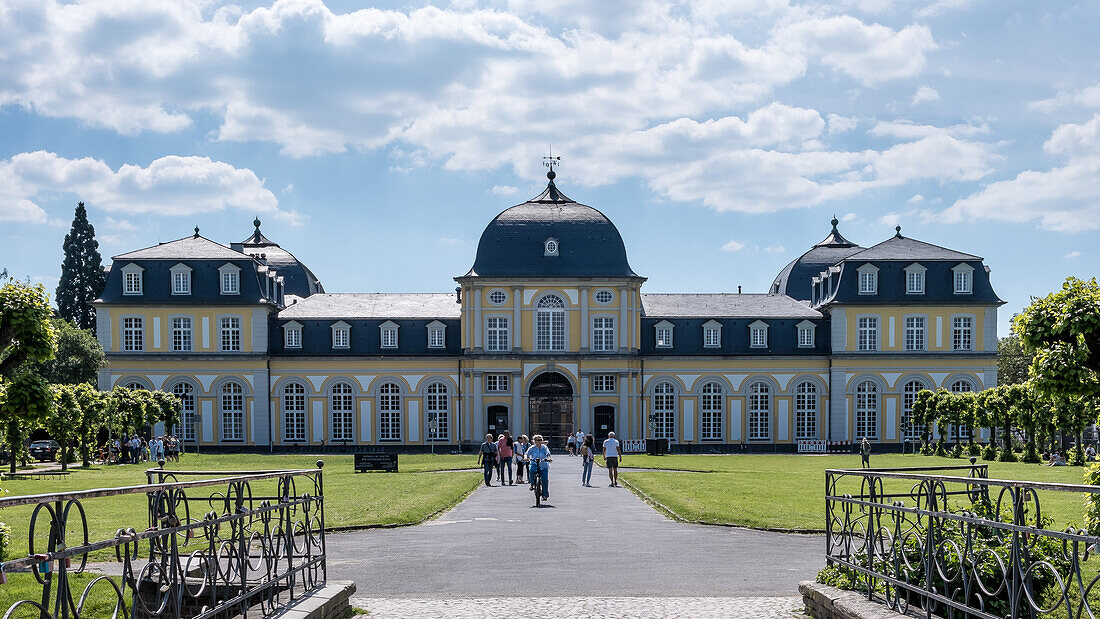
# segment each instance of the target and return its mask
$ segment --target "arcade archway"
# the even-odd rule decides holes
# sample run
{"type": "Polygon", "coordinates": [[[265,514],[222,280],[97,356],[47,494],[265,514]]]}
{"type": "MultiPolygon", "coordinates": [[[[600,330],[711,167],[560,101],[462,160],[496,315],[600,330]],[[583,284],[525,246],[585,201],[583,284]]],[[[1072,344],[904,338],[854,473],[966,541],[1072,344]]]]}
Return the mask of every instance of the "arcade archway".
{"type": "Polygon", "coordinates": [[[529,426],[531,435],[540,434],[547,440],[552,448],[563,448],[567,437],[574,429],[574,412],[573,389],[566,377],[556,372],[547,372],[535,378],[530,385],[529,394],[529,426]]]}

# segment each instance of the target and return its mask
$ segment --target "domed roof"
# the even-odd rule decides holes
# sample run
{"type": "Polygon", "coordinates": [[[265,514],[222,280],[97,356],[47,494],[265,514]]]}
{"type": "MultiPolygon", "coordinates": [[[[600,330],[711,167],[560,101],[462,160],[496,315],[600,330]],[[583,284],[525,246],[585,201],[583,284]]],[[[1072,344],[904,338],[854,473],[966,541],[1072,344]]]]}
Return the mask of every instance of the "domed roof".
{"type": "Polygon", "coordinates": [[[505,210],[494,218],[486,227],[479,242],[474,264],[466,277],[560,277],[637,277],[629,265],[623,240],[614,224],[603,214],[594,208],[576,202],[560,192],[554,182],[554,171],[547,174],[550,180],[545,191],[533,199],[505,210]],[[548,248],[547,241],[555,241],[548,248]]]}
{"type": "Polygon", "coordinates": [[[787,265],[778,275],[770,288],[773,293],[784,294],[800,300],[811,300],[812,278],[851,255],[864,249],[858,245],[849,241],[840,234],[837,227],[839,222],[835,217],[831,222],[832,229],[829,235],[801,256],[787,265]]]}
{"type": "Polygon", "coordinates": [[[243,253],[256,256],[265,264],[275,271],[277,275],[284,278],[284,294],[304,297],[324,292],[321,282],[310,270],[290,253],[263,235],[260,229],[260,219],[254,219],[255,231],[250,237],[239,243],[233,243],[232,248],[243,253]]]}

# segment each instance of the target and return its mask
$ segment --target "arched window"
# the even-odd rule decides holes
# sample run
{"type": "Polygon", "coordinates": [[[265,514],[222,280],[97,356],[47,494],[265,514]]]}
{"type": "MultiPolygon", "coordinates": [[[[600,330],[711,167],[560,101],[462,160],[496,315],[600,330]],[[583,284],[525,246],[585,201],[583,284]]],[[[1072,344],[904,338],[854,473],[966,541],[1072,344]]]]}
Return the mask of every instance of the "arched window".
{"type": "Polygon", "coordinates": [[[284,424],[284,440],[289,441],[306,441],[306,399],[304,386],[299,383],[289,383],[284,387],[283,402],[284,424]]]}
{"type": "Polygon", "coordinates": [[[144,390],[146,389],[145,385],[140,382],[136,381],[132,381],[125,384],[123,388],[134,390],[144,390]]]}
{"type": "Polygon", "coordinates": [[[222,423],[222,440],[227,441],[243,441],[243,425],[244,405],[243,388],[239,383],[231,381],[223,384],[220,390],[220,399],[222,423]]]}
{"type": "MultiPolygon", "coordinates": [[[[974,391],[973,383],[966,379],[957,379],[950,384],[949,390],[953,393],[968,393],[974,391]]],[[[952,423],[951,435],[956,442],[970,439],[970,429],[965,426],[956,426],[952,423]]]]}
{"type": "Polygon", "coordinates": [[[436,382],[429,385],[427,389],[425,408],[427,416],[427,437],[429,441],[444,441],[449,439],[449,389],[445,383],[436,382]]]}
{"type": "Polygon", "coordinates": [[[719,440],[723,438],[723,413],[724,391],[720,382],[712,381],[702,385],[700,406],[701,412],[701,440],[719,440]]]}
{"type": "Polygon", "coordinates": [[[332,386],[330,400],[330,409],[332,417],[332,441],[347,441],[354,440],[353,431],[354,397],[351,385],[345,382],[337,382],[332,386]]]}
{"type": "Polygon", "coordinates": [[[653,399],[653,411],[654,415],[653,438],[660,438],[673,439],[675,435],[675,422],[676,396],[674,387],[670,383],[664,382],[654,386],[653,399]]]}
{"type": "Polygon", "coordinates": [[[536,313],[536,349],[542,351],[565,351],[565,304],[561,297],[550,293],[539,300],[536,313]]]}
{"type": "Polygon", "coordinates": [[[180,434],[181,441],[190,442],[194,442],[196,437],[195,422],[195,415],[196,409],[195,404],[194,389],[193,385],[185,382],[181,382],[172,387],[172,393],[181,401],[180,434]]]}
{"type": "Polygon", "coordinates": [[[807,381],[798,384],[795,390],[795,440],[812,440],[817,438],[818,389],[814,383],[807,381]]]}
{"type": "Polygon", "coordinates": [[[919,380],[909,380],[903,386],[903,403],[902,426],[902,435],[904,439],[912,441],[919,439],[921,430],[914,422],[912,410],[918,393],[927,388],[924,382],[919,380]]]}
{"type": "Polygon", "coordinates": [[[770,386],[764,382],[756,382],[749,387],[748,410],[748,439],[753,440],[770,440],[770,419],[771,401],[770,386]]]}
{"type": "Polygon", "coordinates": [[[877,426],[879,401],[877,384],[870,380],[866,380],[859,383],[856,390],[856,433],[855,438],[859,440],[864,438],[873,439],[877,438],[877,426]]]}
{"type": "Polygon", "coordinates": [[[401,437],[402,398],[400,388],[396,383],[388,382],[380,386],[378,393],[379,429],[379,440],[386,441],[399,441],[401,437]]]}

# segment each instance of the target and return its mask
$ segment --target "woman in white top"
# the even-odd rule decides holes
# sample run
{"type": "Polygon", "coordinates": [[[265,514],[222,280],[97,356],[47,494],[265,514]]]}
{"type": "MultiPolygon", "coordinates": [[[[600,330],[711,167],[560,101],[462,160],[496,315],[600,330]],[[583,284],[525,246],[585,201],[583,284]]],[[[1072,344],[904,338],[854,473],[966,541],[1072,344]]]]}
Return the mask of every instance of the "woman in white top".
{"type": "Polygon", "coordinates": [[[524,472],[528,466],[523,464],[525,461],[525,453],[529,447],[529,440],[526,434],[522,434],[513,445],[514,458],[516,465],[516,483],[520,484],[523,483],[524,472]]]}

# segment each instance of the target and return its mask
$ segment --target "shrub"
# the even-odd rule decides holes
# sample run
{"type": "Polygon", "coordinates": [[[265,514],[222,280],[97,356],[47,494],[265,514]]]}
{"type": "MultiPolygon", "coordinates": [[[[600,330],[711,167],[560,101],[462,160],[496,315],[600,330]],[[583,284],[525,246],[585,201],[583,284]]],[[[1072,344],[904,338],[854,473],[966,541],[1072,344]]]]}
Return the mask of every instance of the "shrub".
{"type": "Polygon", "coordinates": [[[956,442],[950,452],[950,458],[961,458],[962,454],[962,446],[956,442]]]}
{"type": "Polygon", "coordinates": [[[11,528],[6,523],[0,522],[0,562],[7,560],[8,548],[9,550],[11,539],[11,528]]]}
{"type": "Polygon", "coordinates": [[[1035,444],[1030,442],[1026,447],[1024,452],[1020,460],[1025,463],[1040,463],[1041,459],[1035,444]]]}
{"type": "Polygon", "coordinates": [[[1018,458],[1012,449],[1007,448],[1000,450],[998,457],[998,461],[1003,462],[1017,462],[1018,458]]]}
{"type": "Polygon", "coordinates": [[[993,461],[997,460],[998,456],[998,450],[991,441],[982,451],[981,456],[982,460],[987,461],[993,461]]]}

